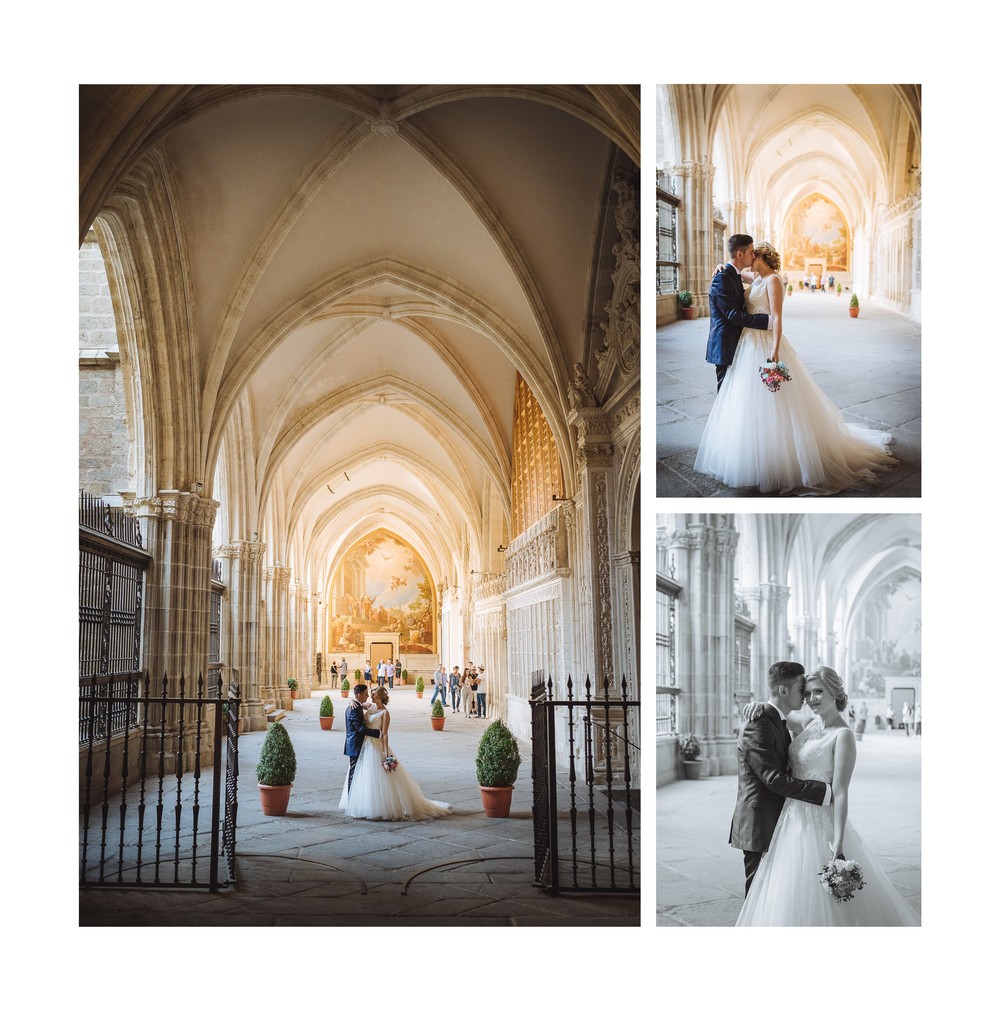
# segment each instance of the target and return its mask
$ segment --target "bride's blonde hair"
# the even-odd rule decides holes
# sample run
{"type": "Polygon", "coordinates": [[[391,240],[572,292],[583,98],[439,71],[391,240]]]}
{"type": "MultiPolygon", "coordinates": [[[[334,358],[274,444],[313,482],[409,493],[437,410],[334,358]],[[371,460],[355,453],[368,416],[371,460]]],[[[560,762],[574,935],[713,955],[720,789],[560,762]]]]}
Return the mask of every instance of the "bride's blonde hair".
{"type": "Polygon", "coordinates": [[[842,711],[847,707],[848,695],[843,680],[833,669],[825,666],[819,666],[812,674],[808,675],[807,680],[815,678],[820,680],[825,688],[834,699],[838,711],[842,711]]]}
{"type": "Polygon", "coordinates": [[[377,686],[371,693],[372,697],[382,705],[387,705],[389,698],[389,691],[383,686],[377,686]]]}
{"type": "Polygon", "coordinates": [[[774,272],[780,270],[781,262],[780,256],[776,249],[769,242],[762,242],[754,246],[755,254],[761,257],[774,272]]]}

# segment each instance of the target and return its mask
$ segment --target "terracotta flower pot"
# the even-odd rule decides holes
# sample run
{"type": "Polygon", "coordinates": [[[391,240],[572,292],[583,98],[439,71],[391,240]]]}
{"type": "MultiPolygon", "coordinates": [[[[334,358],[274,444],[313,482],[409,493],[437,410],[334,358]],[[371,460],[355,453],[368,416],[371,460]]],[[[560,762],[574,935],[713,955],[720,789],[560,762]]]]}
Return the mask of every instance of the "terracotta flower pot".
{"type": "Polygon", "coordinates": [[[291,690],[290,696],[291,695],[291,700],[295,700],[299,697],[298,696],[297,690],[291,690]]]}
{"type": "Polygon", "coordinates": [[[699,759],[694,760],[686,760],[682,761],[685,778],[689,780],[699,780],[701,776],[703,761],[699,759]]]}
{"type": "Polygon", "coordinates": [[[421,690],[420,692],[416,692],[416,698],[420,699],[423,697],[423,693],[421,690]]]}
{"type": "Polygon", "coordinates": [[[320,725],[322,730],[332,730],[334,718],[333,716],[326,717],[321,715],[319,718],[320,725]]]}
{"type": "Polygon", "coordinates": [[[691,307],[681,307],[680,310],[682,319],[686,320],[690,320],[694,319],[694,310],[693,306],[691,307]]]}
{"type": "Polygon", "coordinates": [[[430,717],[432,729],[436,731],[443,731],[446,717],[430,717]]]}
{"type": "Polygon", "coordinates": [[[508,817],[510,810],[512,799],[513,786],[488,787],[480,786],[481,794],[485,815],[492,818],[508,817]]]}
{"type": "Polygon", "coordinates": [[[851,318],[857,318],[859,314],[860,307],[849,307],[849,314],[851,318]]]}
{"type": "Polygon", "coordinates": [[[349,692],[341,690],[340,694],[342,698],[346,698],[349,696],[349,692]]]}
{"type": "Polygon", "coordinates": [[[292,784],[277,786],[269,786],[258,784],[260,794],[262,813],[268,816],[280,816],[285,815],[288,806],[292,784]]]}

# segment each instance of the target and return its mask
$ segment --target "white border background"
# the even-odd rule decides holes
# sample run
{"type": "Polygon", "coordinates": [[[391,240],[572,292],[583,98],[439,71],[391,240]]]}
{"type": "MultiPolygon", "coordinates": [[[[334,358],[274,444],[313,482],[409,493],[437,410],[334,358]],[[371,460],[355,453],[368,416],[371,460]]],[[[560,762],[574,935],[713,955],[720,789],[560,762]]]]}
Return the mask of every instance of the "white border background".
{"type": "MultiPolygon", "coordinates": [[[[145,9],[121,0],[65,11],[49,5],[6,15],[9,62],[5,64],[6,480],[1,527],[8,545],[5,767],[27,806],[9,810],[3,838],[9,979],[28,1000],[25,984],[45,984],[45,996],[92,1006],[197,1007],[233,992],[241,1009],[317,996],[326,1003],[505,1008],[514,1002],[727,1008],[767,984],[769,1000],[853,1009],[978,997],[994,948],[997,888],[991,860],[997,836],[995,675],[985,634],[996,597],[995,461],[997,429],[985,383],[995,375],[995,33],[971,17],[971,0],[953,2],[925,21],[917,7],[877,8],[872,0],[843,0],[828,7],[515,1],[489,6],[392,0],[352,11],[294,1],[274,5],[181,2],[145,9]],[[643,319],[643,667],[646,673],[642,928],[358,931],[339,928],[257,933],[77,928],[75,783],[77,84],[195,82],[641,82],[644,217],[652,226],[656,83],[673,82],[921,82],[923,86],[923,498],[821,503],[768,500],[763,511],[921,512],[924,543],[923,928],[845,934],[656,928],[653,589],[656,512],[706,510],[707,500],[655,500],[655,297],[652,228],[645,229],[643,319]],[[182,967],[188,990],[167,988],[171,973],[182,967]],[[107,985],[96,983],[98,960],[109,960],[107,985]]],[[[762,511],[762,502],[720,502],[718,511],[762,511]]]]}

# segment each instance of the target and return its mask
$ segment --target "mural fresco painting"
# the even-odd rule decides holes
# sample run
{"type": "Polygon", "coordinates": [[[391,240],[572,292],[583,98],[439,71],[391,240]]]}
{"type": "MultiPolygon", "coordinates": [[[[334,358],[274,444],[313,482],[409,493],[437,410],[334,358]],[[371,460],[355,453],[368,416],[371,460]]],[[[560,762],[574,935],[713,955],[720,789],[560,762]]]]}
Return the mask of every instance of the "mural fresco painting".
{"type": "Polygon", "coordinates": [[[350,551],[336,573],[331,597],[330,640],[334,650],[363,651],[366,632],[400,632],[400,653],[435,653],[434,630],[435,603],[433,590],[424,562],[411,547],[385,531],[378,531],[361,540],[350,551]]]}

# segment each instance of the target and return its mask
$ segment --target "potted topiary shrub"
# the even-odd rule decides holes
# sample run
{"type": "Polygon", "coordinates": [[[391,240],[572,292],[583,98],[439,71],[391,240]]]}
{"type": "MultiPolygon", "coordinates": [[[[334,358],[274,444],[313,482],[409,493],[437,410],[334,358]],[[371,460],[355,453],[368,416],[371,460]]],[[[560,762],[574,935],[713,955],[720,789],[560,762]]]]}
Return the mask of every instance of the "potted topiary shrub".
{"type": "Polygon", "coordinates": [[[476,772],[486,817],[505,817],[509,815],[513,789],[521,759],[516,738],[501,719],[496,719],[484,732],[479,744],[476,760],[476,772]]]}
{"type": "Polygon", "coordinates": [[[433,730],[440,731],[444,730],[445,720],[445,715],[443,706],[439,698],[432,704],[430,719],[433,730]]]}
{"type": "Polygon", "coordinates": [[[852,318],[857,318],[859,314],[859,301],[856,293],[852,293],[849,305],[849,313],[852,318]]]}
{"type": "Polygon", "coordinates": [[[404,668],[401,672],[401,680],[403,684],[408,684],[408,670],[404,668]]]}
{"type": "Polygon", "coordinates": [[[700,779],[703,763],[700,759],[701,747],[699,738],[695,735],[689,733],[680,739],[680,748],[685,778],[695,780],[700,779]]]}
{"type": "Polygon", "coordinates": [[[290,689],[291,697],[293,700],[297,699],[297,695],[298,683],[295,678],[288,678],[287,680],[288,688],[290,689]]]}
{"type": "Polygon", "coordinates": [[[418,699],[422,698],[423,693],[424,689],[424,682],[422,676],[418,676],[416,680],[415,685],[416,696],[418,699]]]}
{"type": "Polygon", "coordinates": [[[840,297],[842,293],[842,285],[839,281],[836,286],[836,290],[838,297],[840,297]]]}
{"type": "Polygon", "coordinates": [[[693,301],[693,296],[690,291],[685,290],[678,293],[678,302],[681,309],[681,315],[683,319],[690,320],[694,318],[693,301]]]}
{"type": "Polygon", "coordinates": [[[359,683],[362,679],[362,671],[359,669],[355,669],[355,681],[359,683]]]}
{"type": "Polygon", "coordinates": [[[790,281],[787,285],[787,293],[789,297],[791,297],[793,293],[793,288],[791,283],[790,281]]]}
{"type": "Polygon", "coordinates": [[[332,699],[329,695],[325,695],[321,701],[319,713],[319,719],[322,730],[331,730],[333,725],[334,715],[332,699]]]}
{"type": "Polygon", "coordinates": [[[350,688],[350,683],[346,677],[342,681],[340,687],[341,697],[346,698],[349,696],[350,688]]]}
{"type": "Polygon", "coordinates": [[[286,729],[281,722],[270,724],[262,746],[256,772],[260,793],[262,812],[270,816],[280,816],[286,814],[291,788],[296,774],[296,760],[293,746],[286,729]]]}

